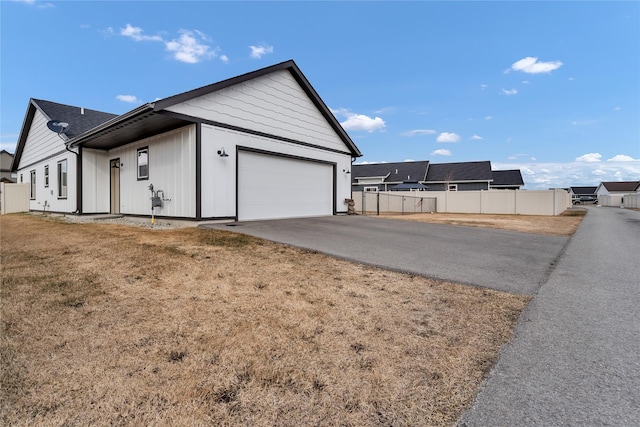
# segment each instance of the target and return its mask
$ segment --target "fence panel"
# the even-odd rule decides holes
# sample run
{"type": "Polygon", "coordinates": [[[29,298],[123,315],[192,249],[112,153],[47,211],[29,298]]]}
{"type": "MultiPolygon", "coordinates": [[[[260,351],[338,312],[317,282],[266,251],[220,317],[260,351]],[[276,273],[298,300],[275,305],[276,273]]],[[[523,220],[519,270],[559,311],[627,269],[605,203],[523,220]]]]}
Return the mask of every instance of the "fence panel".
{"type": "Polygon", "coordinates": [[[20,212],[28,212],[30,209],[30,184],[0,183],[0,214],[4,214],[20,212]]]}
{"type": "Polygon", "coordinates": [[[559,215],[571,206],[571,196],[564,189],[538,191],[520,190],[445,191],[409,192],[353,192],[353,198],[356,204],[356,211],[362,213],[366,212],[373,213],[383,212],[405,213],[428,212],[463,213],[542,215],[559,215]]]}

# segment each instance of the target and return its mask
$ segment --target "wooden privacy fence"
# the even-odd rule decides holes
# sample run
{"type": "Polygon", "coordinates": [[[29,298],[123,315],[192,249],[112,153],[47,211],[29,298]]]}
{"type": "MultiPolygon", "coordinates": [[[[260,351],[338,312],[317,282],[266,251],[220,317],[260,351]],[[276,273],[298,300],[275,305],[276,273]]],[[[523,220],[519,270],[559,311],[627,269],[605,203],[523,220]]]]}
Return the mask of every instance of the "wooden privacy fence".
{"type": "Polygon", "coordinates": [[[408,213],[431,212],[496,214],[547,215],[558,215],[572,206],[571,197],[564,189],[536,191],[520,190],[453,191],[399,192],[353,192],[352,197],[355,203],[355,211],[363,214],[370,213],[408,213]]]}

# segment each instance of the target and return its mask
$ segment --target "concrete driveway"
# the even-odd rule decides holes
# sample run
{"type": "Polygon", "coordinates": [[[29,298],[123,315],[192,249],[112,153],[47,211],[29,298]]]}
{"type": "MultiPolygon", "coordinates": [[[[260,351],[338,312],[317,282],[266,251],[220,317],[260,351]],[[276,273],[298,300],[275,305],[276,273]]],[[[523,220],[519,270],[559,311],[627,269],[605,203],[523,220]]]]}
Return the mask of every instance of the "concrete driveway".
{"type": "Polygon", "coordinates": [[[546,281],[568,238],[555,236],[546,236],[499,230],[423,223],[358,216],[333,216],[323,217],[202,225],[201,227],[229,230],[327,254],[352,261],[380,267],[391,270],[412,273],[428,277],[523,294],[535,294],[540,285],[546,281]]]}

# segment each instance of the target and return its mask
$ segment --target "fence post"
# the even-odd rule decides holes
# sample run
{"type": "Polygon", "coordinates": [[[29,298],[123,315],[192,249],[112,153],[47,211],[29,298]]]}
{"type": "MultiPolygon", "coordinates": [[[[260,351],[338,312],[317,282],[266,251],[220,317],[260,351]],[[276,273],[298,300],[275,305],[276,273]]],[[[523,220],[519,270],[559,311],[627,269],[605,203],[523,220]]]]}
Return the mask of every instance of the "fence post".
{"type": "Polygon", "coordinates": [[[377,216],[379,216],[380,210],[380,191],[376,192],[377,198],[377,216]]]}
{"type": "Polygon", "coordinates": [[[362,204],[362,214],[365,215],[366,215],[366,190],[365,192],[363,188],[362,194],[361,192],[362,204]]]}

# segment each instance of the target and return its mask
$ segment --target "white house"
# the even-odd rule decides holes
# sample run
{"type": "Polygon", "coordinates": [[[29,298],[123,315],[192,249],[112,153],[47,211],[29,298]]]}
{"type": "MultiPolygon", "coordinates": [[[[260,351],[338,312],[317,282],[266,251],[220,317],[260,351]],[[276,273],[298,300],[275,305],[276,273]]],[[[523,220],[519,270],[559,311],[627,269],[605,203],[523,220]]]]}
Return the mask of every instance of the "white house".
{"type": "Polygon", "coordinates": [[[151,214],[153,200],[156,216],[199,220],[218,219],[247,220],[328,215],[348,212],[345,200],[351,196],[350,164],[361,153],[294,62],[285,62],[143,105],[121,116],[34,99],[29,101],[12,168],[17,173],[18,181],[31,183],[31,209],[65,213],[89,214],[106,213],[147,216],[151,214]]]}

